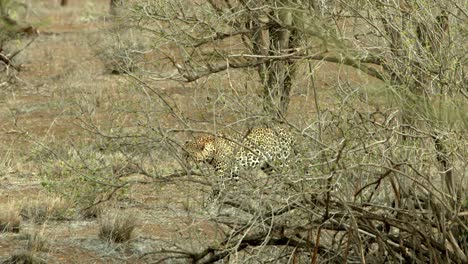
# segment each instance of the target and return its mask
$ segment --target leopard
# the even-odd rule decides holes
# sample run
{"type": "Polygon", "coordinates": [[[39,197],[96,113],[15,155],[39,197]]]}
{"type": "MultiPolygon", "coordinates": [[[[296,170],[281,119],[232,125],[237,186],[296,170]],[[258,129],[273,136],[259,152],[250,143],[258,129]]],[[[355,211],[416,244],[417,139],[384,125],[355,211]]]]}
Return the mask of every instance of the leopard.
{"type": "Polygon", "coordinates": [[[283,125],[278,125],[273,127],[263,126],[255,127],[230,137],[223,133],[198,136],[194,140],[188,141],[183,145],[184,153],[184,157],[187,162],[204,163],[211,165],[218,175],[238,179],[239,174],[243,171],[259,168],[267,174],[271,174],[271,172],[287,163],[293,151],[294,137],[289,129],[283,125]]]}

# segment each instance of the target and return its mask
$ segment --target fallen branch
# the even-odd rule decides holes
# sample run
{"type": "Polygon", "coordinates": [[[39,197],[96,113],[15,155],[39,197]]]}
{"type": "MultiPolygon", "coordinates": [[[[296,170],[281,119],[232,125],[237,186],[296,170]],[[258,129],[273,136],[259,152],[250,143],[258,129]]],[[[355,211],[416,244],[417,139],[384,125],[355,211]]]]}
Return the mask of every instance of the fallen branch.
{"type": "Polygon", "coordinates": [[[0,62],[2,62],[7,68],[10,67],[14,69],[15,70],[19,71],[19,68],[12,63],[10,58],[2,53],[3,50],[0,47],[0,62]]]}
{"type": "MultiPolygon", "coordinates": [[[[191,260],[192,263],[203,264],[208,264],[217,262],[227,257],[234,252],[239,252],[250,247],[263,246],[284,246],[305,249],[311,246],[317,248],[318,252],[323,254],[332,252],[332,250],[321,245],[316,245],[312,242],[308,242],[300,240],[296,237],[287,237],[283,234],[277,237],[270,237],[268,232],[263,232],[248,236],[247,236],[239,242],[238,241],[230,242],[231,238],[228,238],[223,242],[219,248],[213,247],[209,247],[197,253],[185,251],[162,250],[143,254],[140,258],[141,259],[149,255],[164,254],[175,254],[172,256],[165,256],[162,260],[175,259],[186,259],[191,260]]],[[[340,262],[344,263],[344,259],[335,252],[336,255],[340,262]]]]}
{"type": "Polygon", "coordinates": [[[37,37],[36,37],[32,39],[25,45],[25,46],[20,49],[16,50],[15,52],[10,55],[7,55],[3,54],[3,50],[0,46],[0,62],[2,62],[7,68],[10,67],[19,72],[21,67],[13,64],[12,60],[19,54],[27,48],[35,41],[37,37]]]}

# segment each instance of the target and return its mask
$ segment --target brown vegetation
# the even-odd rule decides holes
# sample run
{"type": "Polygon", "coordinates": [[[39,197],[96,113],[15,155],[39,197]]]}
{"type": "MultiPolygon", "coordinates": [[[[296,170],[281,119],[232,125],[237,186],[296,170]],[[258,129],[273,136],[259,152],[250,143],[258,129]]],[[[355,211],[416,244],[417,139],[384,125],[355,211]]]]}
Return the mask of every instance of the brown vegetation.
{"type": "Polygon", "coordinates": [[[50,245],[48,239],[41,234],[37,232],[35,232],[31,234],[28,234],[28,238],[27,243],[26,250],[33,252],[48,252],[50,249],[50,245]]]}
{"type": "Polygon", "coordinates": [[[17,233],[20,231],[21,219],[20,215],[17,209],[18,208],[11,207],[7,207],[9,208],[0,208],[0,232],[12,232],[17,233]]]}
{"type": "Polygon", "coordinates": [[[104,240],[110,242],[120,243],[129,241],[132,237],[133,232],[136,226],[135,219],[128,216],[114,215],[112,216],[108,216],[101,219],[100,227],[99,232],[99,238],[104,240]]]}
{"type": "Polygon", "coordinates": [[[0,209],[0,263],[53,263],[120,262],[143,263],[189,261],[196,263],[228,262],[233,263],[386,263],[468,263],[467,137],[466,30],[467,10],[462,0],[369,1],[301,1],[261,0],[257,1],[211,0],[116,1],[104,0],[71,1],[62,9],[60,5],[67,1],[28,1],[0,0],[0,180],[0,203],[16,205],[0,209]],[[288,126],[297,140],[290,166],[267,175],[260,170],[242,171],[237,182],[218,177],[209,164],[187,164],[180,148],[186,140],[202,134],[216,135],[220,131],[235,134],[278,121],[288,126]],[[208,199],[213,189],[224,188],[215,203],[208,199]]]}
{"type": "Polygon", "coordinates": [[[26,251],[21,251],[23,252],[13,253],[9,258],[2,262],[4,264],[44,264],[47,263],[43,260],[35,256],[30,252],[26,251]]]}

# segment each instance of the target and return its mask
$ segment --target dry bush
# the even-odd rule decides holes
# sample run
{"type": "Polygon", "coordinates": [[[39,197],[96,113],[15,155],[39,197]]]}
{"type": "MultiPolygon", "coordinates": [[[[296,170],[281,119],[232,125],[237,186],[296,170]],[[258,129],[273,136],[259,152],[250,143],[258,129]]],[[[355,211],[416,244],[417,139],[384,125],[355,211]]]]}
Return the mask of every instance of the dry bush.
{"type": "Polygon", "coordinates": [[[100,205],[96,205],[86,208],[82,210],[81,211],[82,216],[86,219],[92,219],[99,218],[102,216],[103,212],[103,207],[101,203],[100,205]]]}
{"type": "Polygon", "coordinates": [[[23,219],[35,222],[36,223],[43,223],[50,220],[65,220],[70,218],[70,213],[69,209],[71,205],[64,200],[59,198],[53,198],[47,197],[45,198],[41,198],[31,201],[26,201],[26,200],[22,202],[22,208],[20,213],[23,219]]]}
{"type": "Polygon", "coordinates": [[[26,36],[36,35],[37,31],[34,27],[25,25],[21,20],[24,19],[26,9],[24,4],[15,0],[1,0],[0,3],[0,87],[13,82],[16,78],[15,73],[20,70],[21,67],[15,61],[15,57],[31,44],[33,40],[32,40],[21,49],[11,50],[8,44],[16,40],[24,38],[26,36]]]}
{"type": "Polygon", "coordinates": [[[91,47],[96,55],[103,63],[107,73],[116,74],[138,73],[146,63],[145,62],[145,54],[151,52],[151,44],[148,37],[145,37],[145,32],[139,30],[134,28],[129,28],[128,26],[114,22],[113,27],[97,34],[88,36],[88,40],[91,44],[91,47]]]}
{"type": "Polygon", "coordinates": [[[92,144],[84,146],[78,146],[74,145],[70,146],[63,145],[60,147],[53,148],[39,146],[47,149],[38,151],[40,153],[44,152],[49,154],[40,154],[45,157],[41,168],[40,175],[42,179],[42,185],[49,191],[58,195],[63,199],[81,209],[90,208],[102,202],[118,198],[124,194],[128,184],[120,178],[133,174],[132,169],[127,169],[131,164],[131,158],[111,152],[113,150],[105,149],[111,153],[110,155],[99,150],[99,146],[92,144]]]}
{"type": "Polygon", "coordinates": [[[132,237],[133,232],[137,224],[136,223],[134,218],[129,216],[123,216],[116,214],[110,214],[100,219],[100,224],[99,235],[98,233],[99,238],[105,241],[117,243],[121,243],[129,241],[132,237]]]}
{"type": "MultiPolygon", "coordinates": [[[[278,109],[283,111],[289,101],[289,88],[304,85],[300,80],[307,80],[308,88],[313,95],[307,109],[299,109],[297,113],[283,112],[282,117],[293,117],[300,122],[289,122],[298,138],[298,156],[292,158],[292,165],[287,172],[275,172],[261,180],[253,172],[241,176],[237,188],[228,187],[213,210],[207,212],[207,220],[215,222],[223,234],[209,245],[195,235],[190,238],[199,246],[181,248],[177,242],[171,244],[172,248],[155,252],[153,261],[163,261],[172,258],[185,258],[195,263],[211,263],[230,258],[239,263],[279,261],[322,263],[366,262],[467,263],[466,247],[467,221],[466,216],[467,154],[466,68],[465,64],[466,38],[459,13],[468,13],[461,1],[375,1],[339,1],[335,2],[313,1],[201,1],[195,6],[191,1],[179,0],[148,4],[144,1],[137,1],[128,22],[138,21],[137,26],[154,34],[154,42],[157,47],[173,47],[172,51],[163,50],[164,59],[155,63],[171,62],[173,68],[132,77],[138,82],[153,104],[148,109],[163,109],[170,113],[173,123],[168,125],[150,117],[140,124],[141,134],[152,130],[153,142],[165,142],[165,149],[177,148],[177,131],[213,134],[220,130],[259,125],[272,117],[242,102],[242,96],[253,98],[246,80],[256,80],[263,91],[263,100],[275,102],[280,98],[278,109]],[[155,80],[164,84],[185,79],[193,91],[193,104],[177,103],[173,96],[158,85],[155,80]],[[331,85],[318,86],[315,76],[325,66],[334,65],[334,71],[326,71],[335,79],[331,85]],[[289,80],[299,67],[303,76],[289,80]],[[331,90],[330,95],[321,97],[321,89],[331,90]],[[196,103],[203,106],[199,109],[189,108],[196,103]],[[207,111],[198,117],[195,110],[207,111]],[[275,87],[282,87],[286,91],[276,91],[275,87]],[[202,97],[217,98],[211,102],[202,97]],[[283,41],[287,46],[277,47],[283,41]]],[[[192,172],[176,153],[171,153],[188,175],[179,181],[191,180],[192,172]]],[[[217,179],[207,177],[215,186],[217,179]]]]}
{"type": "MultiPolygon", "coordinates": [[[[214,223],[216,236],[210,240],[194,232],[147,257],[149,262],[183,258],[195,263],[212,263],[229,259],[235,263],[293,262],[332,263],[357,262],[361,263],[412,262],[467,263],[467,164],[465,60],[463,21],[456,13],[467,13],[460,6],[444,1],[437,3],[419,0],[412,6],[398,6],[402,1],[347,1],[201,1],[155,1],[137,1],[127,22],[155,36],[152,48],[160,50],[162,58],[139,64],[140,57],[146,50],[130,32],[124,40],[108,40],[113,47],[106,56],[111,68],[128,73],[132,94],[139,94],[137,107],[130,107],[129,100],[114,101],[105,120],[98,119],[93,98],[83,96],[83,100],[76,102],[79,123],[95,137],[93,142],[107,142],[101,146],[61,146],[67,150],[58,155],[54,150],[41,168],[44,186],[88,207],[111,199],[133,181],[123,180],[126,176],[137,173],[146,177],[145,183],[189,184],[195,190],[205,183],[215,186],[219,180],[202,166],[195,172],[187,166],[179,151],[182,140],[191,133],[229,131],[255,126],[273,120],[262,108],[262,100],[282,99],[281,113],[298,121],[288,122],[297,137],[298,151],[287,171],[274,171],[269,177],[248,172],[242,175],[239,182],[227,187],[218,201],[205,211],[195,207],[186,206],[190,220],[214,223]],[[273,91],[277,85],[287,89],[306,86],[313,98],[305,99],[307,109],[299,109],[297,113],[286,113],[289,94],[273,91]],[[290,33],[293,46],[277,47],[277,39],[261,43],[260,37],[285,35],[290,33]],[[445,20],[441,3],[447,3],[452,21],[450,38],[438,23],[445,20]],[[326,64],[332,83],[320,79],[321,87],[314,78],[326,64]],[[125,170],[113,159],[113,155],[121,155],[125,170]],[[291,80],[298,67],[304,76],[291,80]],[[142,67],[138,74],[132,74],[133,67],[142,67]],[[172,172],[173,164],[180,165],[178,171],[172,172]],[[321,89],[331,91],[321,98],[321,89]],[[366,78],[355,80],[359,74],[366,74],[366,78]],[[428,27],[438,34],[426,34],[428,27]]],[[[130,239],[135,226],[129,218],[110,216],[101,220],[100,239],[121,243],[130,239]]],[[[183,199],[196,199],[185,193],[184,197],[171,196],[175,203],[183,199]]]]}
{"type": "Polygon", "coordinates": [[[20,231],[21,219],[22,221],[18,208],[12,206],[4,208],[0,208],[0,232],[12,232],[17,233],[20,231]]]}
{"type": "Polygon", "coordinates": [[[50,249],[50,244],[49,239],[42,234],[38,232],[35,232],[31,234],[27,234],[27,241],[26,250],[33,252],[48,252],[50,249]]]}
{"type": "Polygon", "coordinates": [[[19,252],[11,254],[9,258],[2,262],[4,264],[43,264],[47,263],[47,262],[37,257],[31,252],[27,251],[22,251],[24,252],[19,252]]]}

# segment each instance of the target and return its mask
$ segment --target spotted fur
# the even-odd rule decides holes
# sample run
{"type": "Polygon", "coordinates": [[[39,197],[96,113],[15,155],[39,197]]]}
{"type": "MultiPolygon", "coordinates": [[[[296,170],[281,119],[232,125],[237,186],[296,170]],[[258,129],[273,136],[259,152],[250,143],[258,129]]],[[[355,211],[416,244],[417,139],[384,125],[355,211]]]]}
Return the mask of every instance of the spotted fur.
{"type": "Polygon", "coordinates": [[[294,139],[291,133],[285,128],[281,126],[277,126],[272,128],[264,127],[260,127],[254,128],[246,132],[243,137],[236,137],[232,138],[219,134],[216,136],[210,135],[197,137],[193,141],[189,141],[184,145],[185,157],[188,161],[193,161],[197,163],[207,163],[213,166],[216,171],[221,174],[227,174],[230,176],[237,176],[240,171],[256,168],[260,168],[266,172],[270,171],[271,167],[275,167],[283,164],[291,155],[294,139]]]}

